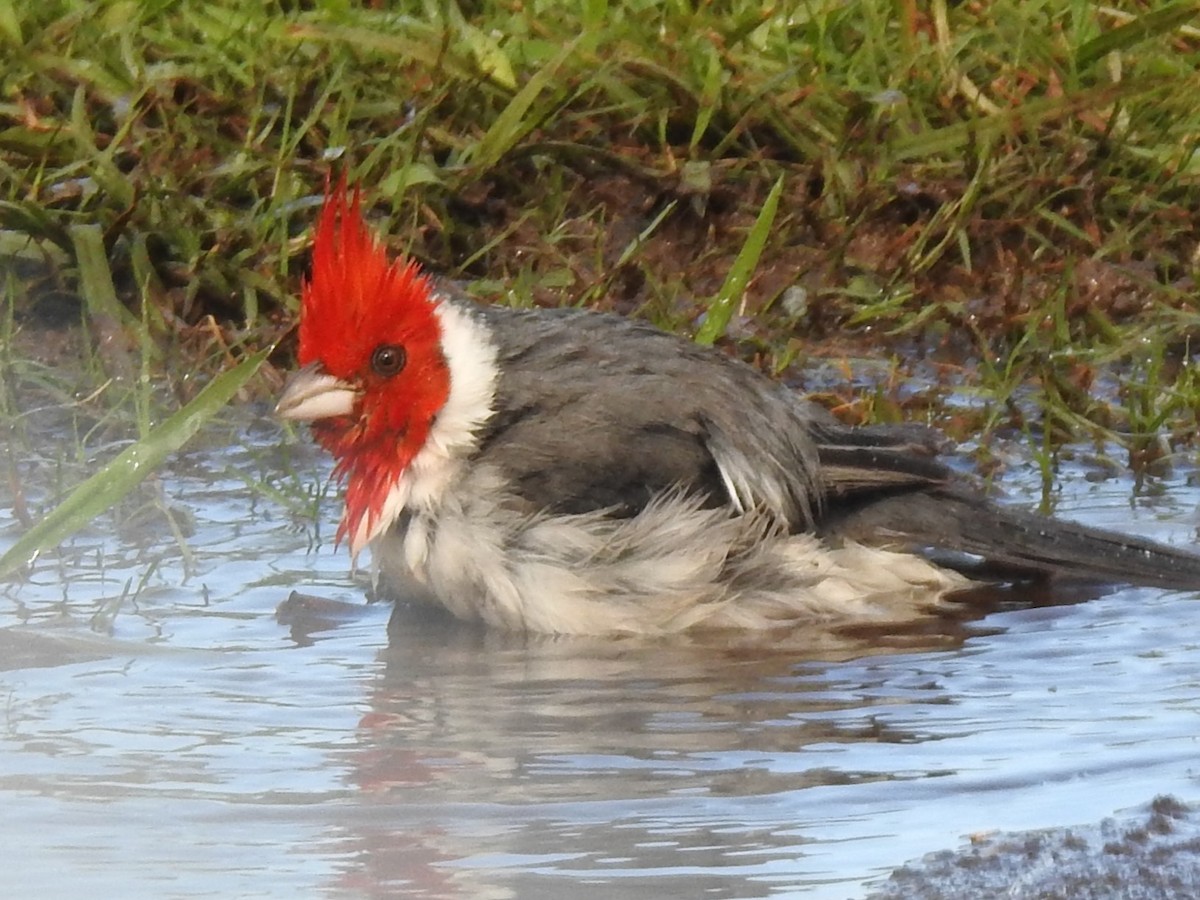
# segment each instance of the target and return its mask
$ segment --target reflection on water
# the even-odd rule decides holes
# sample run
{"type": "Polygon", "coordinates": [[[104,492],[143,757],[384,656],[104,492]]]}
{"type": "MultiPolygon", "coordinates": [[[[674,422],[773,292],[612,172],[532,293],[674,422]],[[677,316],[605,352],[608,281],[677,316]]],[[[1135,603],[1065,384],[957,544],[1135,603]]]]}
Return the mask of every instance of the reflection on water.
{"type": "MultiPolygon", "coordinates": [[[[1194,597],[1146,590],[1118,590],[1089,602],[1063,605],[1060,598],[976,598],[961,618],[883,635],[869,630],[815,643],[802,635],[763,641],[550,640],[488,634],[405,609],[388,637],[388,608],[363,603],[363,582],[299,513],[246,486],[293,467],[301,483],[321,480],[320,456],[295,447],[281,457],[274,429],[260,427],[183,459],[159,486],[167,503],[191,513],[186,553],[161,527],[114,535],[99,527],[0,592],[0,828],[13,896],[392,896],[436,897],[861,895],[893,868],[932,850],[956,846],[970,833],[1090,822],[1165,792],[1193,802],[1200,726],[1200,653],[1194,597]]],[[[1190,540],[1197,493],[1180,479],[1130,512],[1127,483],[1067,481],[1062,513],[1178,541],[1190,540]]],[[[0,547],[16,538],[17,523],[0,518],[0,547]]],[[[325,502],[319,512],[331,524],[337,507],[325,502]]]]}

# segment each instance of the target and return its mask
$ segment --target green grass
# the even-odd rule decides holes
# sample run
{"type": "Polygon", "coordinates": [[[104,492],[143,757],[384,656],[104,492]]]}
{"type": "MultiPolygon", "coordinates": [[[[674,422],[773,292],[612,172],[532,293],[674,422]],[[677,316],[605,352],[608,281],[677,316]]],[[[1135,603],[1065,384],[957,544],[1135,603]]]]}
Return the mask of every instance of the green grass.
{"type": "MultiPolygon", "coordinates": [[[[366,187],[375,225],[435,272],[468,281],[485,301],[521,304],[583,304],[621,311],[712,341],[800,384],[814,357],[889,354],[954,362],[963,388],[984,397],[974,418],[940,409],[941,384],[921,396],[890,383],[828,390],[825,399],[850,418],[936,418],[958,434],[1024,428],[1049,456],[1066,440],[1121,441],[1138,465],[1195,440],[1200,388],[1192,363],[1200,190],[1200,4],[1096,4],[1062,0],[723,3],[494,0],[365,5],[335,0],[289,3],[0,0],[0,266],[7,266],[5,336],[38,331],[49,300],[75,296],[88,333],[99,430],[78,436],[82,448],[118,428],[145,442],[216,374],[285,339],[247,389],[269,394],[290,361],[287,341],[313,220],[329,171],[339,167],[366,187]]],[[[0,361],[8,381],[37,367],[7,350],[0,361]]]]}
{"type": "Polygon", "coordinates": [[[193,400],[152,430],[142,439],[128,446],[116,457],[79,485],[51,512],[30,529],[0,557],[0,577],[11,573],[42,551],[55,546],[63,539],[85,526],[125,497],[198,432],[246,383],[257,371],[265,359],[268,349],[249,356],[236,366],[218,376],[193,400]]]}

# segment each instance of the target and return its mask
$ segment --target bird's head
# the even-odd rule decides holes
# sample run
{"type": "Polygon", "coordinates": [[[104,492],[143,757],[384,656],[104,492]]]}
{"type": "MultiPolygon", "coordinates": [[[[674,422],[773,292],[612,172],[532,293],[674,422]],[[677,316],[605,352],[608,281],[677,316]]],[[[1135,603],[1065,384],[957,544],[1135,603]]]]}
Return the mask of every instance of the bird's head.
{"type": "Polygon", "coordinates": [[[329,191],[315,234],[311,273],[302,289],[298,358],[302,368],[291,377],[276,407],[282,418],[310,422],[315,439],[336,458],[335,474],[346,481],[345,513],[336,538],[348,537],[355,554],[376,533],[394,487],[428,441],[434,421],[447,402],[450,391],[450,373],[442,345],[442,324],[433,287],[414,262],[390,258],[362,220],[358,190],[348,199],[344,180],[329,191]]]}

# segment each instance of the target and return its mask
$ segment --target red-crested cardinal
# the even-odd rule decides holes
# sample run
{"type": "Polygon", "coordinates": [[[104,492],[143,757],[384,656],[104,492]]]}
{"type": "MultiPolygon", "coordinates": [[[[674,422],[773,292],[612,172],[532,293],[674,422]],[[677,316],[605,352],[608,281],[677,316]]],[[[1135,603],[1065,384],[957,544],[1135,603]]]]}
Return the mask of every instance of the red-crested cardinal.
{"type": "Polygon", "coordinates": [[[1041,575],[1186,588],[1200,588],[1200,557],[1147,541],[999,507],[956,478],[936,458],[935,440],[921,427],[849,427],[740,362],[643,324],[592,311],[488,308],[436,287],[412,262],[392,261],[361,219],[359,194],[348,200],[344,184],[331,190],[316,230],[310,278],[303,285],[297,370],[277,404],[280,417],[310,422],[314,436],[336,458],[336,474],[345,481],[345,512],[338,532],[355,556],[369,544],[384,583],[418,582],[457,617],[508,629],[553,633],[666,633],[695,628],[763,628],[916,615],[980,577],[1012,581],[1041,575]]]}

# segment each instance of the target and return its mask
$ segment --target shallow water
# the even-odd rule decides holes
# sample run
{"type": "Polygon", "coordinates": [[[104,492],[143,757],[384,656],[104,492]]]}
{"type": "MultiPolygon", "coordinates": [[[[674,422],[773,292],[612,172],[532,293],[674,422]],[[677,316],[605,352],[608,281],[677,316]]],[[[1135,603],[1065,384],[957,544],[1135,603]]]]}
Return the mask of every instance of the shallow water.
{"type": "MultiPolygon", "coordinates": [[[[407,613],[389,644],[386,607],[364,604],[364,579],[349,575],[347,557],[328,543],[338,510],[333,498],[292,510],[256,486],[268,480],[290,496],[327,475],[327,462],[304,444],[283,446],[279,430],[266,421],[238,428],[232,450],[221,434],[179,459],[157,485],[162,499],[192,530],[183,550],[160,518],[93,529],[35,566],[28,579],[0,585],[0,835],[10,896],[181,897],[409,896],[413,897],[862,896],[898,865],[981,832],[1087,823],[1167,793],[1195,803],[1200,742],[1200,609],[1194,595],[1130,589],[1076,604],[1010,608],[902,641],[867,635],[857,646],[716,646],[681,642],[530,640],[486,634],[407,613]],[[286,603],[293,589],[321,599],[286,603]]],[[[1059,514],[1181,543],[1194,540],[1199,491],[1178,471],[1131,504],[1131,483],[1067,472],[1059,514]]],[[[20,533],[6,500],[0,513],[0,550],[20,533]]],[[[1031,487],[1006,479],[1012,498],[1029,500],[1031,487]]]]}

